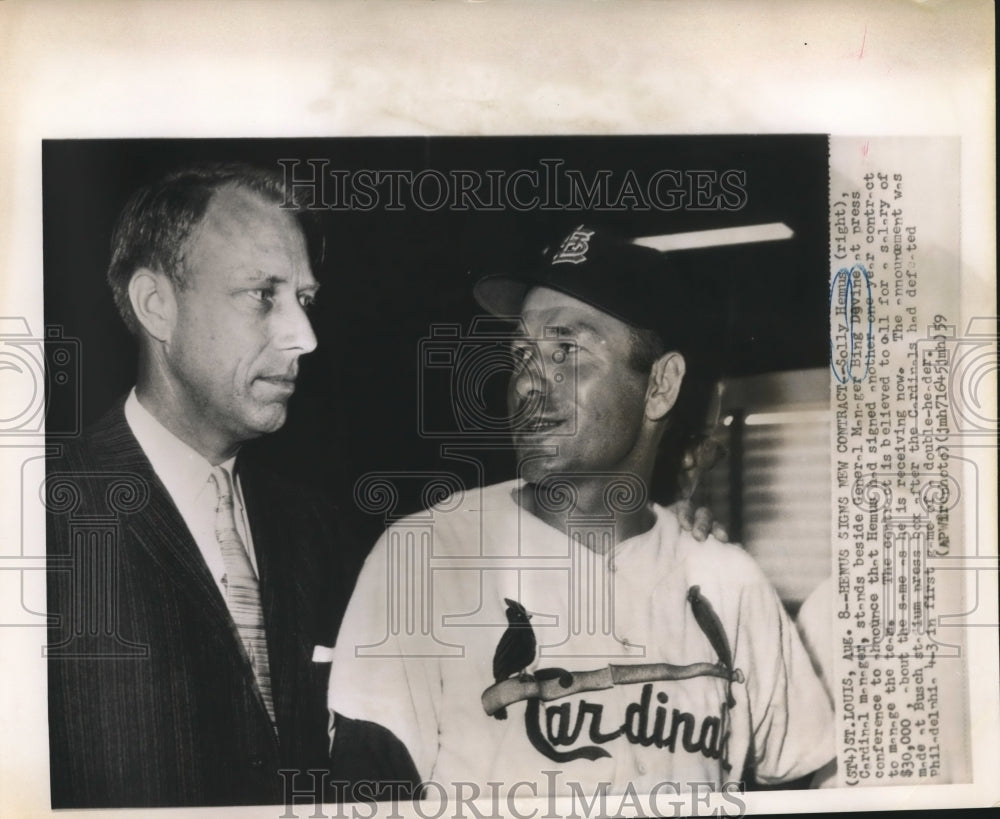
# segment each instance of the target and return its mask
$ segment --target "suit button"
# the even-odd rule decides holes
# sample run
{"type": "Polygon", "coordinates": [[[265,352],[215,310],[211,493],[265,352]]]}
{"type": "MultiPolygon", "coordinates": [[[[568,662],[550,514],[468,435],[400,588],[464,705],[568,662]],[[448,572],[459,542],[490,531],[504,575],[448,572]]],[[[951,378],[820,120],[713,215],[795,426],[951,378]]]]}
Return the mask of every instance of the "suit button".
{"type": "Polygon", "coordinates": [[[250,767],[258,770],[263,768],[265,763],[263,759],[258,757],[250,758],[250,767]]]}

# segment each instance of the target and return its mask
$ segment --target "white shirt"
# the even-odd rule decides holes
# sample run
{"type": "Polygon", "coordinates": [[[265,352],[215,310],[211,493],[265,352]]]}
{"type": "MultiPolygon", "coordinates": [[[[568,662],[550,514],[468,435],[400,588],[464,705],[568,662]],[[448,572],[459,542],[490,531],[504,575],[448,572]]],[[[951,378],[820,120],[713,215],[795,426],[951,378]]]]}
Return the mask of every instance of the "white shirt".
{"type": "Polygon", "coordinates": [[[795,631],[763,573],[739,547],[711,540],[700,544],[681,530],[673,513],[656,506],[657,523],[651,530],[619,543],[609,556],[597,555],[517,505],[515,481],[451,497],[432,509],[393,524],[369,556],[342,623],[334,653],[328,704],[338,714],[383,724],[407,746],[422,777],[440,782],[535,782],[538,793],[565,792],[573,781],[592,794],[601,782],[611,783],[612,793],[646,792],[663,782],[721,782],[737,780],[751,753],[760,782],[789,781],[817,769],[834,756],[832,711],[795,631]],[[730,688],[736,704],[726,710],[726,684],[714,675],[675,680],[658,677],[566,694],[546,702],[519,701],[507,706],[508,718],[499,721],[484,710],[484,694],[494,686],[493,656],[506,630],[505,599],[517,601],[533,614],[531,626],[539,645],[528,673],[564,668],[584,679],[626,669],[647,675],[666,665],[714,663],[718,656],[688,597],[695,585],[716,614],[743,680],[730,688]],[[545,771],[560,770],[562,781],[548,783],[545,771]],[[609,612],[613,612],[613,634],[603,629],[609,612]],[[555,759],[566,750],[574,753],[573,760],[555,759]]]}
{"type": "MultiPolygon", "coordinates": [[[[196,543],[221,593],[226,597],[222,581],[225,569],[220,545],[215,534],[215,514],[217,495],[214,484],[210,479],[212,466],[206,459],[164,427],[139,401],[133,388],[125,403],[124,412],[127,423],[181,515],[196,543]]],[[[247,549],[252,566],[257,573],[256,561],[239,478],[234,483],[234,510],[237,530],[247,549]]],[[[235,456],[219,465],[233,475],[235,456]]]]}

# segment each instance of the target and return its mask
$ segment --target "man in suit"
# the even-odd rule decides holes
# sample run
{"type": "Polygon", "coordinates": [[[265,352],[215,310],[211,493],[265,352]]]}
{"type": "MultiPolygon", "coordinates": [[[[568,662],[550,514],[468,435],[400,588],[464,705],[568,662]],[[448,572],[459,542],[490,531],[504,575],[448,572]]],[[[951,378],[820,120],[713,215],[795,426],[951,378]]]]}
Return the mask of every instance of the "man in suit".
{"type": "Polygon", "coordinates": [[[318,289],[296,210],[283,207],[282,177],[243,166],[225,165],[185,170],[139,191],[129,201],[116,226],[108,278],[120,313],[139,343],[136,387],[49,466],[47,487],[49,555],[49,699],[52,807],[282,804],[288,793],[281,769],[329,771],[328,654],[353,574],[341,564],[344,533],[327,503],[258,468],[239,451],[243,443],[281,428],[298,374],[298,361],[317,346],[307,311],[318,289]]]}

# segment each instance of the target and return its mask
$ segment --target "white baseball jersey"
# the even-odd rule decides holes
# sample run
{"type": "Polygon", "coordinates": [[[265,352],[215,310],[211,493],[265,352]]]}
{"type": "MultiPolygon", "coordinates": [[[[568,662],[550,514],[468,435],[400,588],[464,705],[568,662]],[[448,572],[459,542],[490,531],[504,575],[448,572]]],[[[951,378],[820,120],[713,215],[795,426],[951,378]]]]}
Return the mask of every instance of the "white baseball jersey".
{"type": "Polygon", "coordinates": [[[700,543],[681,530],[673,512],[655,505],[655,527],[602,554],[522,509],[515,500],[517,481],[464,492],[388,528],[367,560],[342,625],[334,655],[329,692],[330,708],[348,717],[376,722],[391,730],[408,748],[422,778],[444,784],[457,782],[502,783],[534,782],[538,793],[564,792],[572,781],[586,794],[608,781],[611,793],[647,791],[662,782],[722,784],[742,779],[746,762],[759,782],[772,783],[799,778],[833,758],[832,710],[795,630],[763,572],[740,547],[711,540],[700,543]],[[494,677],[494,654],[509,626],[507,601],[519,603],[530,615],[530,632],[523,626],[513,627],[499,680],[494,677]],[[509,666],[531,649],[534,659],[523,669],[509,666]]]}

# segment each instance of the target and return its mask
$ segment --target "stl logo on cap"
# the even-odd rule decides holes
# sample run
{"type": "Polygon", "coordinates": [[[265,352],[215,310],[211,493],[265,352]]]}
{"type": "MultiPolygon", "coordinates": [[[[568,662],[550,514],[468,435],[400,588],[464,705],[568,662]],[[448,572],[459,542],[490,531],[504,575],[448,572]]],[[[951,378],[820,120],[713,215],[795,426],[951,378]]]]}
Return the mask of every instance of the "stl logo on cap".
{"type": "Polygon", "coordinates": [[[589,246],[589,242],[595,231],[584,229],[581,224],[563,240],[559,250],[552,259],[552,264],[565,263],[577,264],[585,261],[589,246]]]}

